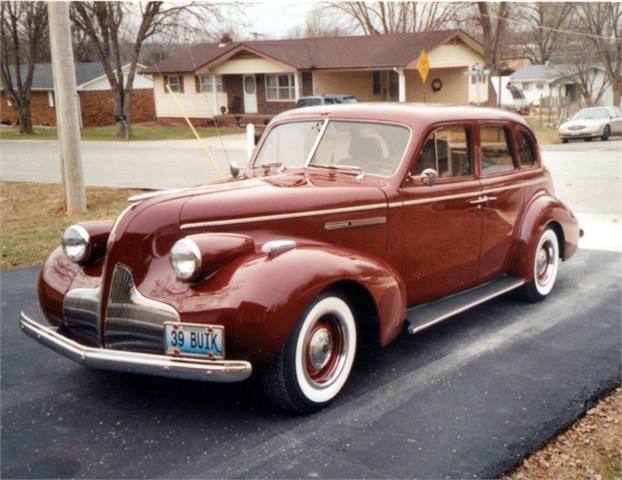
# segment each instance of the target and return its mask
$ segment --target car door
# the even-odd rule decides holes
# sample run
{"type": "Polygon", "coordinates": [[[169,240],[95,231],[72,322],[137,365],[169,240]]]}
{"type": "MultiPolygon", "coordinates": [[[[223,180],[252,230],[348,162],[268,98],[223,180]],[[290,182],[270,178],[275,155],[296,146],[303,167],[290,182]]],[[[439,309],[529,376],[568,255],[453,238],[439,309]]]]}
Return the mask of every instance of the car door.
{"type": "Polygon", "coordinates": [[[407,290],[407,302],[409,306],[431,300],[471,286],[477,283],[481,229],[481,211],[476,203],[482,189],[474,171],[474,151],[472,143],[472,125],[467,123],[437,125],[426,133],[425,141],[413,160],[410,176],[399,191],[399,202],[391,202],[390,214],[389,236],[390,255],[405,281],[407,290]],[[425,169],[432,169],[439,175],[436,185],[426,185],[421,177],[425,169]]]}
{"type": "Polygon", "coordinates": [[[622,109],[615,107],[610,108],[611,119],[610,117],[611,130],[612,134],[616,134],[617,135],[622,134],[622,109]]]}
{"type": "Polygon", "coordinates": [[[484,282],[508,271],[511,267],[516,236],[517,222],[523,206],[523,186],[530,182],[521,180],[521,176],[529,176],[529,172],[520,172],[513,141],[512,126],[508,123],[478,123],[477,134],[478,146],[477,151],[479,176],[482,188],[482,193],[485,203],[481,204],[482,226],[479,281],[484,282]]]}

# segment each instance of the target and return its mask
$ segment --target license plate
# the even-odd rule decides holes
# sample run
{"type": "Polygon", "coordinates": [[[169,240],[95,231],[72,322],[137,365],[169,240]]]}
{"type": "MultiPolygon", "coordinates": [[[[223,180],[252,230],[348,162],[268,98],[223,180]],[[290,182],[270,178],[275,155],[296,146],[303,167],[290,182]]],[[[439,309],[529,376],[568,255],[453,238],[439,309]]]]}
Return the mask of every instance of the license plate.
{"type": "Polygon", "coordinates": [[[224,327],[212,325],[186,324],[171,322],[165,323],[165,348],[167,354],[175,356],[192,356],[205,357],[211,359],[220,359],[224,358],[224,327]]]}

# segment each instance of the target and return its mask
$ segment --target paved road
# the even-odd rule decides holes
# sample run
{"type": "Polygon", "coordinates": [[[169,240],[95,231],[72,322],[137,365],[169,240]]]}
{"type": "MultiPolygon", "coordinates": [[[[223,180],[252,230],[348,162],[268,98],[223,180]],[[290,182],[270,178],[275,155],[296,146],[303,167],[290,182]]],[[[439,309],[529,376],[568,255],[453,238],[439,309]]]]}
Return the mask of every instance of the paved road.
{"type": "MultiPolygon", "coordinates": [[[[82,157],[86,185],[121,187],[133,187],[162,189],[195,185],[217,180],[218,175],[212,166],[201,144],[195,140],[117,142],[95,141],[82,141],[82,157]]],[[[61,181],[58,141],[21,140],[7,141],[0,141],[0,180],[29,181],[48,183],[57,183],[61,181]]],[[[236,134],[215,138],[211,137],[204,140],[222,172],[228,175],[228,160],[246,164],[245,135],[236,134]]]]}
{"type": "Polygon", "coordinates": [[[86,370],[44,349],[18,331],[15,319],[21,307],[36,315],[35,269],[1,273],[1,350],[2,478],[80,477],[115,478],[264,478],[331,477],[466,478],[497,477],[582,414],[598,396],[620,384],[622,254],[583,250],[562,267],[555,293],[542,304],[526,304],[508,295],[414,336],[402,335],[385,350],[362,352],[343,396],[331,407],[313,416],[295,417],[274,410],[252,380],[238,385],[211,385],[86,370]]]}

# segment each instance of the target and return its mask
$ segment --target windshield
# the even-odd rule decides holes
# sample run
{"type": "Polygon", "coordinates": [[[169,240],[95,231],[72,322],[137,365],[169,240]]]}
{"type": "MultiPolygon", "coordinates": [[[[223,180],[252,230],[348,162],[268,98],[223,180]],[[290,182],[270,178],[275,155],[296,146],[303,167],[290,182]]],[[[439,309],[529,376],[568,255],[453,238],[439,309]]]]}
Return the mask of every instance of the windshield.
{"type": "Polygon", "coordinates": [[[586,109],[580,111],[572,118],[576,120],[595,119],[605,119],[609,118],[609,113],[607,109],[601,108],[596,109],[586,109]]]}
{"type": "Polygon", "coordinates": [[[275,127],[270,131],[260,150],[254,163],[254,166],[258,166],[272,164],[281,164],[286,167],[303,167],[309,155],[323,124],[323,121],[304,121],[281,124],[275,127]]]}
{"type": "Polygon", "coordinates": [[[345,97],[341,97],[336,99],[337,103],[341,103],[345,104],[350,103],[358,103],[358,101],[355,97],[351,96],[347,96],[345,97]]]}
{"type": "Polygon", "coordinates": [[[326,167],[353,167],[362,169],[365,173],[386,176],[393,174],[399,164],[408,143],[410,134],[408,129],[400,126],[384,124],[362,122],[330,121],[310,163],[311,166],[326,167]]]}

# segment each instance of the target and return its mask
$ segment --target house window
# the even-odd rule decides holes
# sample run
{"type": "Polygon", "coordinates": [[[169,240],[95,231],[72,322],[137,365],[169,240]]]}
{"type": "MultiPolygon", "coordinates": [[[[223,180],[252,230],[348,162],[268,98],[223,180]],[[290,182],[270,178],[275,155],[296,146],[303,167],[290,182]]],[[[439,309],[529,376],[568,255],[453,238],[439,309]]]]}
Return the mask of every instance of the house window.
{"type": "Polygon", "coordinates": [[[379,71],[373,71],[372,74],[372,95],[377,96],[381,95],[381,75],[379,71]]]}
{"type": "Polygon", "coordinates": [[[529,82],[523,82],[522,87],[523,91],[528,91],[530,86],[529,82]]]}
{"type": "Polygon", "coordinates": [[[284,75],[265,75],[266,91],[266,101],[295,101],[295,82],[293,74],[288,74],[284,75]]]}
{"type": "Polygon", "coordinates": [[[50,90],[49,92],[48,90],[48,103],[49,107],[54,108],[55,106],[55,102],[54,91],[50,90]]]}
{"type": "MultiPolygon", "coordinates": [[[[165,80],[168,85],[168,86],[172,92],[183,93],[183,79],[179,76],[166,76],[165,80]]],[[[165,92],[168,92],[168,90],[165,86],[165,92]]]]}
{"type": "Polygon", "coordinates": [[[540,82],[536,84],[536,88],[539,90],[542,90],[544,88],[544,84],[540,82]]]}
{"type": "Polygon", "coordinates": [[[223,92],[222,76],[218,75],[205,75],[200,77],[200,92],[202,93],[207,92],[211,93],[215,91],[218,92],[223,92]]]}

